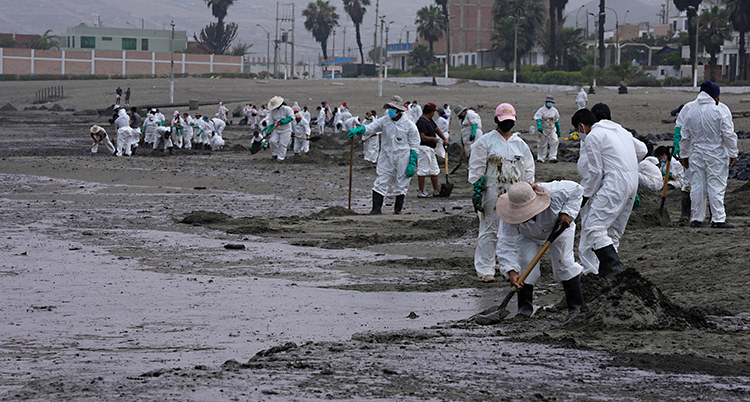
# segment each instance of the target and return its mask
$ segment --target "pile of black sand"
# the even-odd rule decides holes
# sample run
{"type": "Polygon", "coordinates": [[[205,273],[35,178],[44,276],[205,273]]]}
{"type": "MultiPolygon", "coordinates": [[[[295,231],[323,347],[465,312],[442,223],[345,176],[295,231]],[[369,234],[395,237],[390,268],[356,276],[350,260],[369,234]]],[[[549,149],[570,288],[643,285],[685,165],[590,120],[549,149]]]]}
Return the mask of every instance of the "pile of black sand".
{"type": "MultiPolygon", "coordinates": [[[[57,112],[64,111],[64,110],[59,104],[55,104],[48,110],[52,112],[57,112]]],[[[40,109],[41,111],[41,106],[40,109]]]]}
{"type": "MultiPolygon", "coordinates": [[[[581,313],[573,317],[564,325],[569,328],[588,330],[622,329],[633,330],[684,330],[690,328],[704,328],[708,325],[704,316],[696,312],[686,310],[670,301],[652,282],[641,276],[635,269],[629,268],[612,279],[606,286],[602,287],[599,295],[587,294],[585,308],[581,313]]],[[[594,289],[588,289],[588,294],[594,289]]]]}
{"type": "Polygon", "coordinates": [[[313,219],[317,219],[333,217],[353,216],[358,214],[354,211],[350,209],[339,206],[333,206],[335,207],[330,207],[322,210],[316,213],[311,214],[309,217],[313,219]]]}
{"type": "Polygon", "coordinates": [[[17,111],[17,110],[12,104],[8,103],[7,104],[0,108],[0,111],[17,111]]]}
{"type": "Polygon", "coordinates": [[[224,222],[232,218],[231,216],[223,213],[199,210],[200,211],[194,211],[187,213],[184,217],[179,223],[195,225],[201,225],[224,222]]]}

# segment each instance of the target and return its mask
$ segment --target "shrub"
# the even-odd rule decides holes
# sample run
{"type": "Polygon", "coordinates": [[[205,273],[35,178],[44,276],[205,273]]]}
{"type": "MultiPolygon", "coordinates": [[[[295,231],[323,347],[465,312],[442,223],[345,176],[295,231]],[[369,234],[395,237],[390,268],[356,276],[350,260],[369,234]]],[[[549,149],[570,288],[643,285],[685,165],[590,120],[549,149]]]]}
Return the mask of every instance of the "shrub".
{"type": "Polygon", "coordinates": [[[19,80],[24,81],[40,81],[59,80],[63,80],[67,79],[65,75],[51,74],[23,74],[19,76],[19,80]]]}
{"type": "Polygon", "coordinates": [[[630,86],[647,87],[657,87],[661,86],[660,82],[655,78],[651,77],[640,76],[642,77],[636,77],[631,79],[629,83],[630,86]]]}
{"type": "Polygon", "coordinates": [[[18,76],[14,74],[0,74],[0,81],[16,81],[18,80],[18,76]]]}
{"type": "Polygon", "coordinates": [[[542,75],[541,80],[542,84],[569,85],[579,85],[582,81],[580,73],[581,72],[548,71],[542,75]]]}

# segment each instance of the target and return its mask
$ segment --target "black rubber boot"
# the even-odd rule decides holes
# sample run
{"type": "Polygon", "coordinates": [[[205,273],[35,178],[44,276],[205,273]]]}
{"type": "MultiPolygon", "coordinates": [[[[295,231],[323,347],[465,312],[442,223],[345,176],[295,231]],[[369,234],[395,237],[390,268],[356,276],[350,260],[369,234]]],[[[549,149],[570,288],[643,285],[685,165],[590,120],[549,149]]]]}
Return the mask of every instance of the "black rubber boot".
{"type": "Polygon", "coordinates": [[[373,203],[372,209],[369,214],[372,215],[376,215],[383,214],[381,210],[384,199],[383,195],[380,194],[375,191],[373,191],[373,198],[372,205],[373,203]]]}
{"type": "Polygon", "coordinates": [[[681,209],[681,216],[679,222],[684,224],[690,222],[691,212],[691,204],[690,193],[682,190],[681,209]]]}
{"type": "Polygon", "coordinates": [[[619,257],[613,245],[610,245],[594,251],[599,261],[599,270],[598,275],[605,279],[612,279],[617,274],[623,271],[619,257]]]}
{"type": "Polygon", "coordinates": [[[580,313],[583,302],[583,298],[580,279],[580,276],[576,276],[566,281],[562,281],[563,286],[568,307],[568,314],[570,315],[580,313]]]}
{"type": "Polygon", "coordinates": [[[394,213],[398,215],[399,214],[401,214],[401,210],[402,210],[405,197],[405,195],[398,195],[395,200],[394,209],[394,213]]]}
{"type": "Polygon", "coordinates": [[[169,154],[171,155],[175,154],[173,152],[173,147],[169,147],[168,150],[169,154]]]}
{"type": "Polygon", "coordinates": [[[525,284],[517,293],[518,309],[515,318],[529,318],[533,313],[533,285],[525,284]]]}

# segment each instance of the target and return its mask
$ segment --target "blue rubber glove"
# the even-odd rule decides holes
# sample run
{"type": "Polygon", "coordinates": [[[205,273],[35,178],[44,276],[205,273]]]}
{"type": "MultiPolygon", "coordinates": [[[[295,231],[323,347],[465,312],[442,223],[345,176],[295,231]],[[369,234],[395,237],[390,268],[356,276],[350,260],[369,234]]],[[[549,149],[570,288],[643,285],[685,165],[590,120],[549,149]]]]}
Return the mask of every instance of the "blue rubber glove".
{"type": "Polygon", "coordinates": [[[470,141],[474,141],[476,134],[477,126],[478,128],[477,124],[472,124],[471,127],[471,133],[469,139],[470,141]]]}
{"type": "Polygon", "coordinates": [[[474,192],[472,198],[472,202],[475,212],[483,212],[482,201],[482,194],[486,187],[485,184],[486,179],[484,175],[478,179],[478,180],[474,182],[473,187],[474,192]]]}
{"type": "Polygon", "coordinates": [[[293,117],[290,116],[290,117],[285,118],[280,121],[281,124],[286,124],[291,122],[293,118],[293,117]]]}
{"type": "Polygon", "coordinates": [[[681,127],[675,127],[673,138],[673,143],[674,147],[673,156],[679,159],[680,149],[679,145],[681,138],[681,127]]]}
{"type": "Polygon", "coordinates": [[[542,123],[541,119],[536,119],[537,130],[541,133],[542,131],[543,133],[542,123]]]}
{"type": "Polygon", "coordinates": [[[416,168],[418,156],[417,152],[413,150],[410,150],[410,158],[409,165],[407,166],[405,174],[407,178],[410,178],[414,176],[416,172],[416,168]]]}
{"type": "Polygon", "coordinates": [[[638,196],[637,192],[634,200],[633,209],[637,209],[641,202],[639,195],[638,196]]]}
{"type": "Polygon", "coordinates": [[[555,122],[557,137],[561,136],[561,130],[559,120],[555,122]]]}
{"type": "Polygon", "coordinates": [[[366,131],[366,127],[363,125],[349,130],[347,136],[347,138],[352,138],[356,135],[363,135],[366,131]]]}

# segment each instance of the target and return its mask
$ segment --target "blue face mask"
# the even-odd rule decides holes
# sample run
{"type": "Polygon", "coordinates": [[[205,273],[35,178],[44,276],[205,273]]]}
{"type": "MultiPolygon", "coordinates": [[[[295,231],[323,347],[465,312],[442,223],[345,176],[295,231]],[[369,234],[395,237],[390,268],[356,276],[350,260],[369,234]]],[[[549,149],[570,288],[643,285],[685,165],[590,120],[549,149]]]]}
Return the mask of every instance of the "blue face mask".
{"type": "Polygon", "coordinates": [[[667,162],[667,160],[666,159],[662,159],[659,161],[663,164],[666,164],[667,162]]]}
{"type": "Polygon", "coordinates": [[[388,109],[388,115],[391,119],[395,119],[398,115],[398,111],[395,109],[388,109]]]}
{"type": "Polygon", "coordinates": [[[550,108],[553,106],[553,103],[551,102],[547,102],[546,105],[549,109],[550,108]]]}

